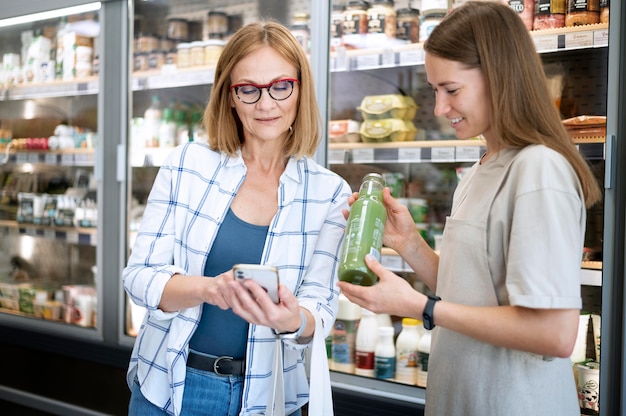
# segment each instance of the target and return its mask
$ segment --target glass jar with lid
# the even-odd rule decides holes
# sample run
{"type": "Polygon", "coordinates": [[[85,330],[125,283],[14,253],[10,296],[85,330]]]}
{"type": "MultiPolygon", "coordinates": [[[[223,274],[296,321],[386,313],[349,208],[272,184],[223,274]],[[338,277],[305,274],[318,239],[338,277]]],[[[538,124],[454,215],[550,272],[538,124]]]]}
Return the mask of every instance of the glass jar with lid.
{"type": "Polygon", "coordinates": [[[393,0],[374,0],[369,8],[367,12],[368,18],[368,34],[375,34],[382,33],[391,38],[396,38],[396,12],[394,9],[394,4],[393,0]]]}
{"type": "Polygon", "coordinates": [[[167,38],[178,41],[186,41],[189,35],[188,30],[188,23],[187,19],[179,18],[169,18],[167,24],[167,38]]]}
{"type": "Polygon", "coordinates": [[[418,43],[420,40],[420,12],[418,9],[408,8],[405,8],[397,10],[397,26],[396,35],[397,39],[407,41],[410,43],[418,43]]]}
{"type": "Polygon", "coordinates": [[[350,0],[348,3],[344,12],[343,33],[344,36],[366,34],[368,27],[368,17],[367,13],[369,6],[368,2],[361,0],[350,0]]]}
{"type": "Polygon", "coordinates": [[[343,28],[345,6],[342,4],[333,4],[331,13],[330,30],[330,44],[331,50],[333,50],[342,44],[343,28]]]}
{"type": "Polygon", "coordinates": [[[228,30],[228,16],[225,12],[217,11],[209,11],[207,17],[207,30],[209,39],[218,39],[223,38],[227,34],[228,30]]]}
{"type": "Polygon", "coordinates": [[[186,68],[191,66],[191,43],[179,43],[177,46],[177,56],[176,63],[178,68],[186,68]]]}

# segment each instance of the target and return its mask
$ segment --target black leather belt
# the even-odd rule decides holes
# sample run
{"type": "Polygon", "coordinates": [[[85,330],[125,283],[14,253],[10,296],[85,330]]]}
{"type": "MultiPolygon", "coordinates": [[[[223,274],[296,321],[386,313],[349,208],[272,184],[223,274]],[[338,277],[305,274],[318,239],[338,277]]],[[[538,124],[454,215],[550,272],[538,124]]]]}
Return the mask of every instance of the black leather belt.
{"type": "Polygon", "coordinates": [[[226,356],[214,357],[210,357],[190,352],[187,361],[187,366],[200,370],[213,372],[219,375],[226,375],[243,376],[245,372],[245,360],[235,360],[231,357],[226,356]]]}

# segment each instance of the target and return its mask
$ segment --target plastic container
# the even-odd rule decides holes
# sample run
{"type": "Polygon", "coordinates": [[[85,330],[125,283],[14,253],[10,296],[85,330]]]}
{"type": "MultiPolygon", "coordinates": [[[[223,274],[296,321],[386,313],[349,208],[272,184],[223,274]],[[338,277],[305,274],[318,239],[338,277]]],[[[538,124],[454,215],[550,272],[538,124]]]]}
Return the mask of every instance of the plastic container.
{"type": "Polygon", "coordinates": [[[379,325],[377,315],[369,310],[361,308],[361,319],[357,331],[355,353],[355,369],[354,374],[362,376],[371,377],[375,377],[375,354],[378,338],[378,331],[379,325]]]}
{"type": "Polygon", "coordinates": [[[354,373],[355,367],[355,353],[357,330],[361,316],[361,307],[351,302],[342,293],[339,297],[339,310],[334,325],[332,335],[332,358],[334,370],[349,373],[354,373]]]}
{"type": "Polygon", "coordinates": [[[382,175],[375,173],[366,174],[361,185],[357,201],[352,205],[347,223],[340,259],[339,270],[339,279],[348,282],[365,286],[370,286],[376,283],[378,277],[366,266],[364,258],[366,254],[370,254],[380,261],[383,235],[387,215],[382,200],[382,192],[385,185],[382,175]]]}
{"type": "Polygon", "coordinates": [[[378,328],[378,340],[375,352],[375,377],[379,379],[393,379],[395,375],[395,369],[396,351],[394,343],[394,328],[391,326],[384,326],[378,328]]]}
{"type": "Polygon", "coordinates": [[[417,381],[418,348],[420,340],[420,334],[418,328],[419,320],[411,318],[402,318],[402,329],[396,340],[396,366],[395,377],[396,381],[411,385],[415,385],[417,381]]]}
{"type": "Polygon", "coordinates": [[[568,27],[600,23],[600,4],[599,0],[591,1],[577,1],[569,0],[566,13],[565,26],[568,27]]]}
{"type": "Polygon", "coordinates": [[[344,16],[345,6],[342,4],[333,4],[331,13],[330,22],[330,44],[331,50],[335,50],[337,47],[341,46],[343,42],[342,40],[343,32],[344,16]]]}
{"type": "Polygon", "coordinates": [[[418,360],[417,381],[417,385],[421,387],[427,387],[428,367],[429,357],[430,353],[431,339],[431,331],[425,331],[422,335],[419,342],[418,347],[418,360]]]}
{"type": "Polygon", "coordinates": [[[536,0],[504,0],[503,2],[511,7],[519,16],[526,27],[529,31],[533,29],[533,22],[535,15],[535,6],[536,0]]]}
{"type": "Polygon", "coordinates": [[[210,11],[207,15],[207,29],[209,38],[221,38],[227,34],[228,30],[228,16],[226,13],[217,11],[210,11]]]}
{"type": "Polygon", "coordinates": [[[177,55],[176,64],[178,68],[186,68],[191,66],[191,43],[180,43],[177,47],[177,55]]]}

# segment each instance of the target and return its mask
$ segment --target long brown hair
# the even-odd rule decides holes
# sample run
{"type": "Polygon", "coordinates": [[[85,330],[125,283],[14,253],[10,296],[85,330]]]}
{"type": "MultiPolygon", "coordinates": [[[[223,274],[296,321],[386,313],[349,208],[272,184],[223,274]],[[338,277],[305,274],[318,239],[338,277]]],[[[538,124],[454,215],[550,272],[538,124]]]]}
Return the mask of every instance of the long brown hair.
{"type": "Polygon", "coordinates": [[[542,64],[531,37],[519,16],[505,3],[494,1],[470,1],[451,11],[431,33],[424,46],[426,52],[444,59],[460,62],[470,68],[479,68],[482,72],[489,89],[492,113],[492,127],[496,135],[505,146],[521,148],[533,144],[542,144],[562,154],[573,167],[581,183],[587,208],[591,206],[601,198],[601,192],[596,179],[587,162],[575,147],[561,121],[559,113],[550,94],[542,64]]]}
{"type": "Polygon", "coordinates": [[[320,139],[319,130],[321,119],[315,95],[313,79],[309,62],[300,44],[287,28],[277,22],[267,21],[251,23],[238,30],[227,43],[217,63],[214,82],[209,101],[204,113],[204,124],[208,134],[210,147],[234,156],[241,146],[243,138],[239,133],[242,128],[241,122],[236,112],[231,106],[230,76],[235,65],[248,55],[263,46],[271,46],[298,70],[299,87],[298,110],[289,136],[284,146],[285,155],[298,157],[314,155],[320,139]]]}

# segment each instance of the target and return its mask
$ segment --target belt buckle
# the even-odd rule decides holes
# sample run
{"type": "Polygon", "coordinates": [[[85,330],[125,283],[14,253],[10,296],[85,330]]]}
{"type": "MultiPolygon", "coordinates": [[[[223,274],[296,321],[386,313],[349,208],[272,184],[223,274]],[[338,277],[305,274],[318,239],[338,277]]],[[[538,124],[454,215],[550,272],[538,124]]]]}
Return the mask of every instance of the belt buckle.
{"type": "Polygon", "coordinates": [[[221,356],[216,358],[213,364],[213,369],[216,374],[221,375],[230,375],[232,374],[225,373],[221,373],[218,369],[220,361],[224,360],[228,360],[233,361],[234,358],[229,356],[221,356]]]}

